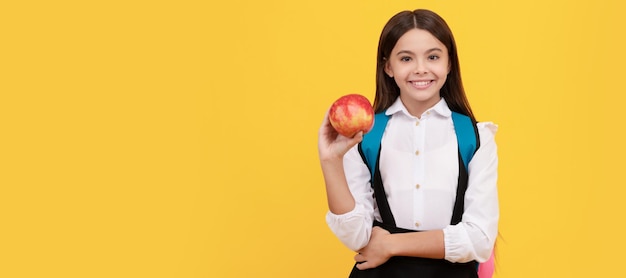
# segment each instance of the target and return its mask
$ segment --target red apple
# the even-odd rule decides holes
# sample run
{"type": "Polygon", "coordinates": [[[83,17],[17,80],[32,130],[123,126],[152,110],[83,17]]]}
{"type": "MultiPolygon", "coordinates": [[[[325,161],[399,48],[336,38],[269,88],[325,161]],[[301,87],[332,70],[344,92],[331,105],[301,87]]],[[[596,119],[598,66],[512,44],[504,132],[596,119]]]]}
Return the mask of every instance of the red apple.
{"type": "Polygon", "coordinates": [[[349,94],[341,97],[333,103],[329,111],[329,120],[334,129],[340,134],[350,138],[360,131],[366,133],[370,131],[373,125],[374,117],[374,112],[370,101],[365,97],[359,94],[349,94]]]}

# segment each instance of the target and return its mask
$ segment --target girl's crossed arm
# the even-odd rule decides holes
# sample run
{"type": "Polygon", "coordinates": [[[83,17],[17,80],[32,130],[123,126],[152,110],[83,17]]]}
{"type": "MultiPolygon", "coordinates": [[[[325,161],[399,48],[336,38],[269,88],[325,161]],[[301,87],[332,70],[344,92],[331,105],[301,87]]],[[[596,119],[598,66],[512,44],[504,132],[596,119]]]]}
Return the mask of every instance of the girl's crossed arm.
{"type": "Polygon", "coordinates": [[[361,270],[365,269],[374,268],[382,264],[393,256],[401,256],[418,257],[436,259],[443,259],[445,254],[443,230],[433,230],[429,231],[391,234],[387,231],[379,227],[374,227],[368,245],[359,251],[354,260],[361,263],[357,264],[357,268],[361,270]]]}

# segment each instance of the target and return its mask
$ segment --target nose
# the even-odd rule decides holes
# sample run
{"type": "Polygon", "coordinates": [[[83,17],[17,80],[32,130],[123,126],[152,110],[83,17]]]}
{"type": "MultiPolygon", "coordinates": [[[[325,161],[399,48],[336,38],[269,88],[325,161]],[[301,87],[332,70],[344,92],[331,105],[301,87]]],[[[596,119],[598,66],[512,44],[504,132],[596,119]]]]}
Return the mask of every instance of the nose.
{"type": "Polygon", "coordinates": [[[414,73],[419,74],[423,74],[427,72],[427,70],[426,66],[425,61],[424,61],[420,59],[416,59],[414,71],[414,73]]]}

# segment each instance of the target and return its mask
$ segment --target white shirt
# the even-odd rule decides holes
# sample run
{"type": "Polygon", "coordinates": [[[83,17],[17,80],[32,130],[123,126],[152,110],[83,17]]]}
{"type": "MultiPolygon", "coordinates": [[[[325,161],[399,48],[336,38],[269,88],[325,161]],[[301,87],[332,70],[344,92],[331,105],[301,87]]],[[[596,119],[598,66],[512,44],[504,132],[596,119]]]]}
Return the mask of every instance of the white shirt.
{"type": "MultiPolygon", "coordinates": [[[[379,167],[385,191],[397,226],[401,228],[416,230],[444,229],[445,259],[452,262],[485,261],[490,257],[497,234],[499,214],[497,190],[497,169],[498,161],[496,144],[494,138],[498,126],[489,122],[477,124],[481,144],[469,165],[469,176],[462,222],[456,225],[450,225],[458,181],[458,145],[450,111],[444,99],[422,114],[420,118],[411,116],[399,98],[385,112],[391,116],[382,138],[379,167]]],[[[326,216],[326,220],[331,230],[348,248],[357,251],[367,245],[371,232],[373,220],[381,221],[370,183],[370,173],[355,145],[344,157],[344,167],[349,188],[355,199],[356,205],[352,211],[341,215],[335,215],[329,211],[326,216]]]]}

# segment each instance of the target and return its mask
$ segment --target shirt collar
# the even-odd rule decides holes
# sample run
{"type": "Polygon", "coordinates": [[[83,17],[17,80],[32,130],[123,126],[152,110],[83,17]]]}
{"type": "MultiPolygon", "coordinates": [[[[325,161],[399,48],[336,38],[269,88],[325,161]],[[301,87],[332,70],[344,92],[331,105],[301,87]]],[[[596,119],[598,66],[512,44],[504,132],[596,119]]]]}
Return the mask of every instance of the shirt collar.
{"type": "MultiPolygon", "coordinates": [[[[432,107],[426,110],[423,115],[429,113],[435,113],[440,115],[444,117],[451,117],[451,111],[448,106],[444,98],[441,98],[439,102],[432,107]]],[[[386,115],[392,115],[396,113],[401,112],[407,116],[413,117],[408,111],[399,97],[398,97],[390,107],[385,111],[386,115]]]]}

